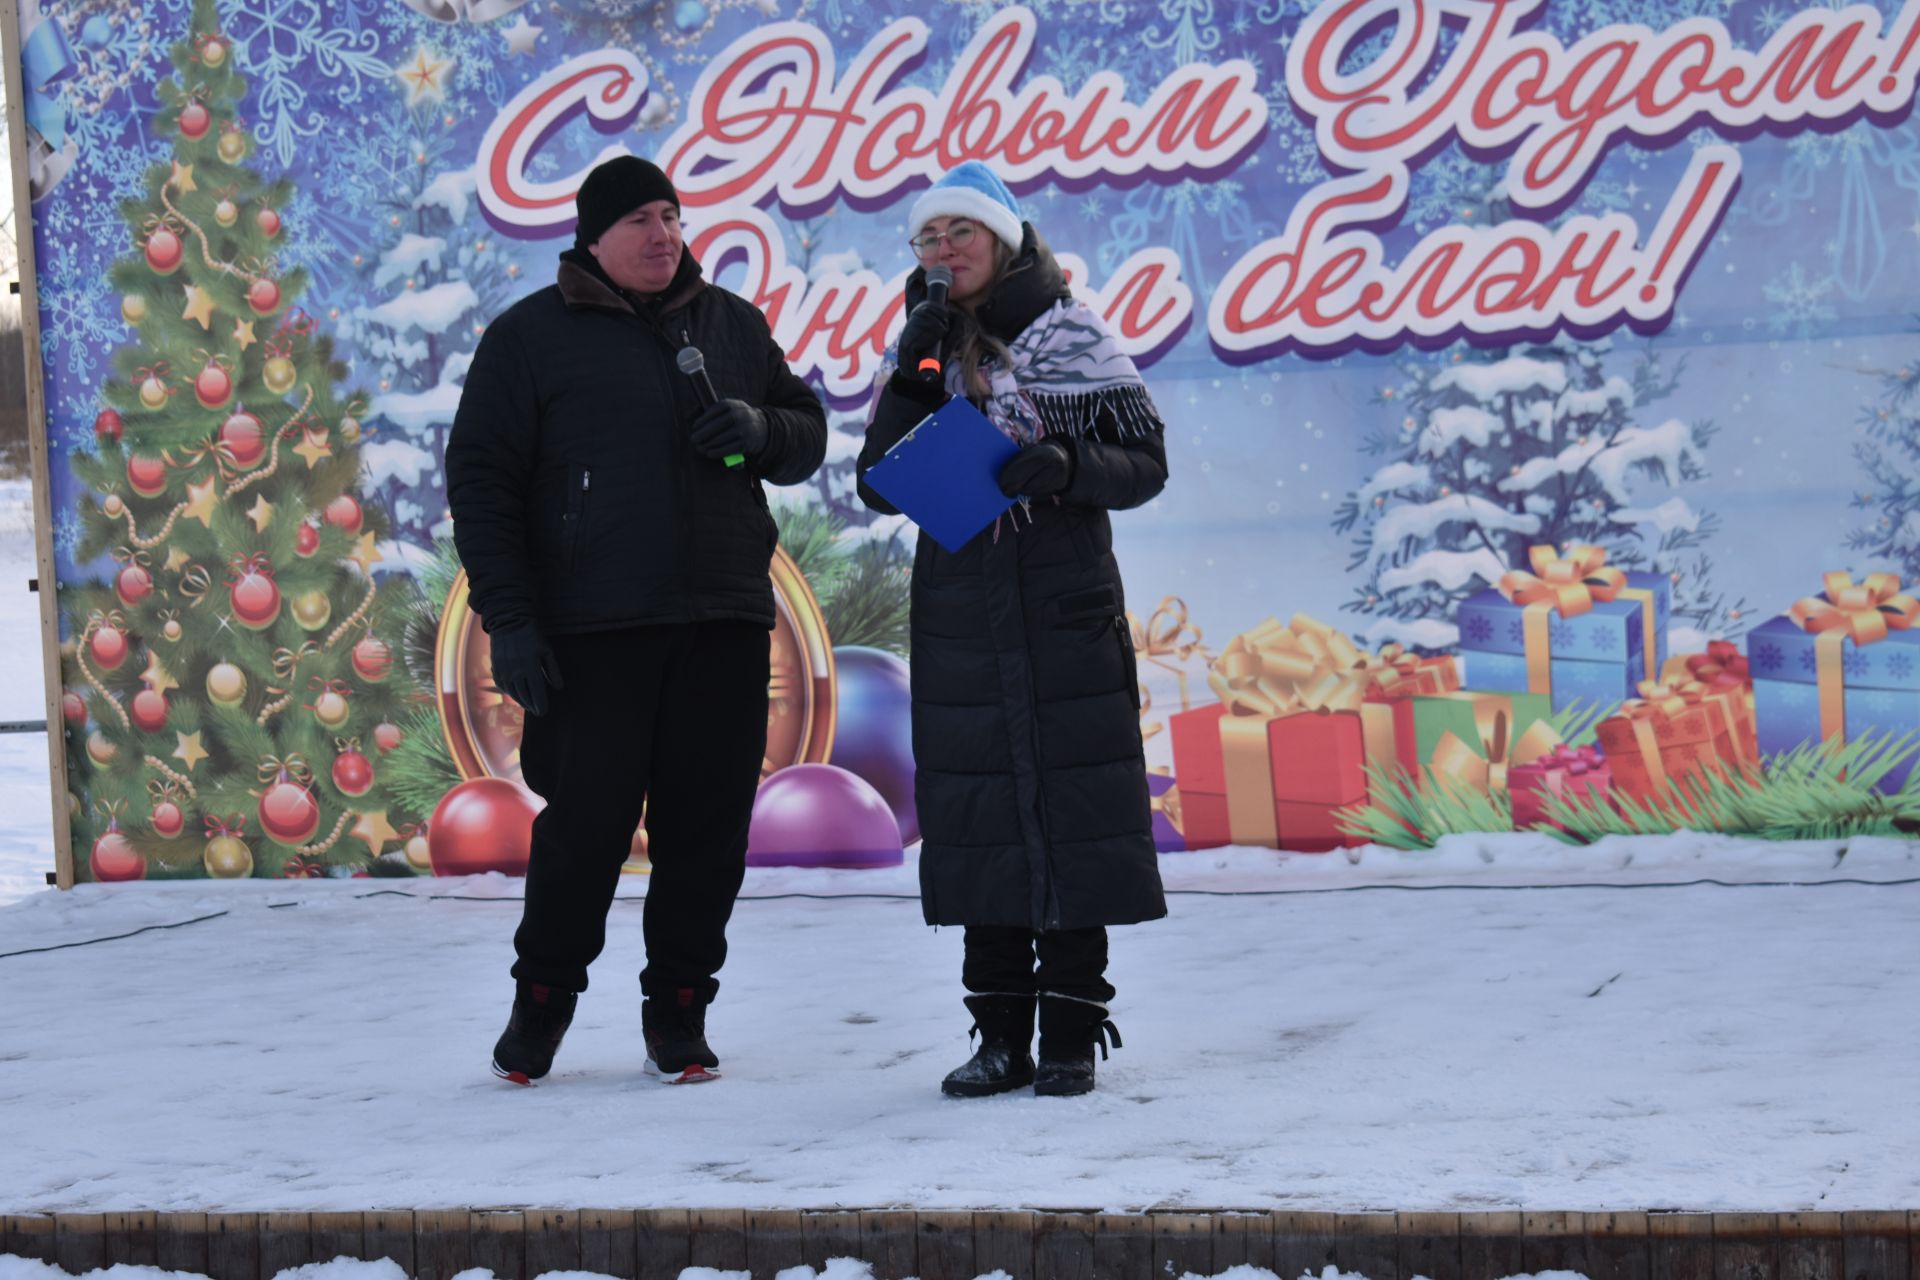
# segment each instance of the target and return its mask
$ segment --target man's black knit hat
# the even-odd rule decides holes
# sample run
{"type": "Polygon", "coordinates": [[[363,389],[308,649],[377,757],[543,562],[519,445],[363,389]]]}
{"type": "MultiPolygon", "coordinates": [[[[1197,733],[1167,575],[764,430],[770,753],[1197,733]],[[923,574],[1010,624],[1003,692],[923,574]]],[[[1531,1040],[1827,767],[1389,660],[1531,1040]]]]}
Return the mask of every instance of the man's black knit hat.
{"type": "Polygon", "coordinates": [[[660,200],[670,200],[677,210],[679,206],[678,196],[665,172],[649,161],[630,155],[615,158],[597,166],[586,177],[576,197],[577,215],[576,248],[584,249],[597,241],[615,222],[643,205],[660,200]]]}

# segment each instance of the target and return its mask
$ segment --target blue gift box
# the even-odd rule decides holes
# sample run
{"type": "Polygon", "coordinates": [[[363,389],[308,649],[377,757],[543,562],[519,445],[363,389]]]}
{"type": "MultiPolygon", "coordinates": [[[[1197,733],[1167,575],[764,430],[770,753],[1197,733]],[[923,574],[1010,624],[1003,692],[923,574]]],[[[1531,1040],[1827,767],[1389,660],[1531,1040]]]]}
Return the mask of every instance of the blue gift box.
{"type": "MultiPolygon", "coordinates": [[[[1626,589],[1647,592],[1653,604],[1654,652],[1650,677],[1646,653],[1645,605],[1640,598],[1621,597],[1611,601],[1595,600],[1590,611],[1565,618],[1556,613],[1548,621],[1549,672],[1553,707],[1557,712],[1573,702],[1614,704],[1636,695],[1638,682],[1657,677],[1668,655],[1667,631],[1671,613],[1671,584],[1666,576],[1652,573],[1626,572],[1626,589]]],[[[1467,598],[1457,609],[1459,641],[1465,660],[1465,682],[1469,688],[1528,690],[1524,607],[1509,600],[1497,589],[1486,589],[1467,598]]]]}
{"type": "MultiPolygon", "coordinates": [[[[1744,643],[1753,680],[1758,747],[1763,756],[1783,753],[1822,739],[1818,677],[1818,637],[1782,615],[1748,632],[1744,643]]],[[[1858,645],[1850,635],[1841,641],[1842,702],[1846,732],[1850,737],[1868,731],[1891,738],[1920,731],[1920,632],[1895,630],[1870,645],[1858,645]]],[[[1891,792],[1902,787],[1915,762],[1909,759],[1883,778],[1880,789],[1891,792]]]]}

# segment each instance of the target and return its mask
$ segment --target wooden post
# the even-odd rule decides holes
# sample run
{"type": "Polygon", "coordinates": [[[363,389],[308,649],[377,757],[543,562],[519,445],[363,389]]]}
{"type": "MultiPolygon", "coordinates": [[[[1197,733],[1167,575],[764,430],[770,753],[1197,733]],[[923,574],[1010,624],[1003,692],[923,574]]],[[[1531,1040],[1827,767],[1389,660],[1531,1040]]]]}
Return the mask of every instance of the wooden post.
{"type": "Polygon", "coordinates": [[[1846,1275],[1843,1215],[1838,1212],[1784,1214],[1780,1216],[1779,1268],[1782,1280],[1843,1280],[1846,1275]]]}
{"type": "Polygon", "coordinates": [[[623,1280],[637,1280],[636,1218],[633,1210],[584,1209],[580,1213],[581,1269],[623,1280]]]}
{"type": "Polygon", "coordinates": [[[877,1276],[890,1277],[906,1277],[917,1273],[916,1227],[915,1214],[910,1211],[893,1210],[889,1211],[863,1211],[860,1216],[864,1260],[871,1264],[877,1276]]]}
{"type": "Polygon", "coordinates": [[[1400,1272],[1398,1259],[1397,1217],[1394,1213],[1350,1213],[1337,1215],[1336,1252],[1338,1264],[1343,1270],[1362,1273],[1372,1280],[1410,1280],[1410,1274],[1400,1272]]]}
{"type": "Polygon", "coordinates": [[[315,1262],[329,1262],[338,1257],[366,1261],[364,1230],[365,1214],[356,1212],[316,1212],[310,1215],[311,1247],[308,1260],[315,1262]]]}
{"type": "Polygon", "coordinates": [[[578,1215],[573,1210],[529,1210],[526,1215],[525,1267],[528,1280],[550,1271],[579,1271],[581,1267],[581,1241],[578,1215]]]}
{"type": "Polygon", "coordinates": [[[415,1276],[416,1230],[413,1213],[405,1210],[374,1210],[363,1214],[363,1255],[368,1261],[392,1260],[409,1276],[415,1276]]]}
{"type": "Polygon", "coordinates": [[[1648,1221],[1652,1280],[1714,1280],[1713,1220],[1711,1214],[1651,1214],[1648,1221]]]}
{"type": "Polygon", "coordinates": [[[208,1274],[211,1280],[255,1280],[259,1272],[260,1237],[259,1232],[259,1215],[251,1213],[208,1214],[208,1274]]]}
{"type": "Polygon", "coordinates": [[[1094,1274],[1098,1280],[1126,1280],[1151,1273],[1153,1254],[1153,1237],[1137,1215],[1095,1215],[1094,1274]]]}
{"type": "Polygon", "coordinates": [[[1875,1280],[1909,1280],[1909,1242],[1905,1212],[1848,1212],[1843,1215],[1844,1235],[1844,1266],[1847,1279],[1871,1277],[1875,1280]]]}
{"type": "MultiPolygon", "coordinates": [[[[5,65],[6,109],[13,177],[27,404],[27,423],[34,518],[35,558],[41,628],[42,679],[46,712],[51,812],[58,888],[71,888],[75,878],[71,824],[67,808],[68,784],[59,649],[59,605],[53,543],[49,448],[31,199],[26,158],[25,94],[22,82],[18,0],[0,0],[0,49],[5,65]]],[[[25,584],[0,584],[0,591],[23,589],[25,584]]]]}
{"type": "Polygon", "coordinates": [[[1465,1213],[1461,1215],[1462,1273],[1466,1280],[1493,1280],[1523,1272],[1521,1261],[1523,1222],[1521,1212],[1465,1213]]]}
{"type": "Polygon", "coordinates": [[[920,1280],[973,1280],[978,1273],[974,1263],[975,1253],[972,1214],[963,1212],[922,1212],[917,1215],[917,1263],[920,1280]]]}
{"type": "Polygon", "coordinates": [[[803,1261],[817,1270],[824,1271],[830,1257],[860,1258],[861,1232],[858,1212],[817,1211],[800,1214],[800,1224],[803,1261]]]}
{"type": "Polygon", "coordinates": [[[748,1269],[754,1280],[771,1280],[781,1271],[800,1265],[804,1260],[802,1213],[792,1210],[749,1210],[745,1220],[748,1269]]]}
{"type": "Polygon", "coordinates": [[[1433,1280],[1462,1280],[1460,1215],[1455,1213],[1403,1213],[1398,1215],[1397,1228],[1399,1252],[1399,1269],[1402,1276],[1425,1276],[1433,1280]]]}
{"type": "Polygon", "coordinates": [[[497,1280],[529,1280],[525,1267],[526,1214],[519,1211],[474,1211],[469,1212],[469,1246],[472,1266],[489,1268],[497,1280]]]}
{"type": "Polygon", "coordinates": [[[1153,1213],[1151,1217],[1154,1248],[1152,1261],[1155,1277],[1179,1277],[1189,1273],[1210,1276],[1216,1271],[1212,1264],[1213,1244],[1211,1224],[1205,1215],[1174,1213],[1153,1213]]]}
{"type": "Polygon", "coordinates": [[[1650,1242],[1648,1236],[1648,1214],[1640,1212],[1601,1213],[1586,1214],[1588,1264],[1591,1280],[1650,1280],[1650,1242]]]}
{"type": "Polygon", "coordinates": [[[0,1251],[22,1257],[51,1263],[54,1259],[55,1219],[50,1215],[29,1215],[0,1215],[0,1251]]]}
{"type": "Polygon", "coordinates": [[[1332,1213],[1281,1211],[1272,1214],[1272,1228],[1275,1263],[1274,1269],[1278,1275],[1297,1278],[1305,1272],[1317,1277],[1322,1275],[1326,1267],[1333,1264],[1337,1250],[1337,1217],[1332,1213]]]}
{"type": "Polygon", "coordinates": [[[464,1210],[422,1211],[413,1213],[414,1231],[415,1269],[410,1274],[421,1280],[448,1280],[471,1265],[471,1216],[464,1210]]]}
{"type": "Polygon", "coordinates": [[[54,1244],[56,1264],[74,1276],[109,1265],[104,1214],[58,1214],[55,1218],[54,1244]]]}
{"type": "Polygon", "coordinates": [[[685,1210],[642,1210],[635,1213],[638,1280],[676,1280],[684,1269],[692,1265],[691,1248],[691,1214],[685,1210]]]}
{"type": "Polygon", "coordinates": [[[717,1270],[745,1270],[748,1264],[745,1229],[745,1216],[742,1210],[722,1210],[702,1209],[689,1212],[691,1266],[710,1267],[717,1270]]]}
{"type": "Polygon", "coordinates": [[[185,1272],[191,1275],[209,1275],[208,1215],[203,1213],[158,1213],[156,1217],[156,1266],[163,1270],[185,1272]]]}
{"type": "MultiPolygon", "coordinates": [[[[1036,1214],[1034,1232],[1034,1274],[1047,1280],[1093,1280],[1096,1221],[1091,1214],[1036,1214]]],[[[878,1275],[891,1274],[875,1268],[878,1275]]]]}
{"type": "Polygon", "coordinates": [[[1028,1212],[979,1212],[974,1215],[975,1264],[981,1274],[989,1273],[998,1267],[1015,1280],[1033,1280],[1033,1215],[1028,1212]]]}
{"type": "Polygon", "coordinates": [[[1777,1280],[1777,1222],[1774,1214],[1715,1213],[1713,1219],[1715,1280],[1777,1280]]]}
{"type": "Polygon", "coordinates": [[[273,1280],[281,1271],[303,1265],[312,1259],[311,1215],[306,1213],[264,1213],[259,1216],[259,1261],[258,1280],[273,1280]]]}
{"type": "Polygon", "coordinates": [[[1565,1270],[1590,1274],[1585,1245],[1586,1215],[1580,1212],[1557,1211],[1529,1211],[1522,1215],[1522,1269],[1527,1271],[1565,1270]]]}
{"type": "Polygon", "coordinates": [[[1239,1264],[1272,1270],[1274,1261],[1271,1215],[1262,1213],[1222,1213],[1213,1218],[1215,1273],[1239,1264]]]}
{"type": "Polygon", "coordinates": [[[140,1266],[156,1266],[158,1250],[155,1215],[150,1211],[109,1213],[105,1215],[109,1264],[126,1264],[140,1266]]]}

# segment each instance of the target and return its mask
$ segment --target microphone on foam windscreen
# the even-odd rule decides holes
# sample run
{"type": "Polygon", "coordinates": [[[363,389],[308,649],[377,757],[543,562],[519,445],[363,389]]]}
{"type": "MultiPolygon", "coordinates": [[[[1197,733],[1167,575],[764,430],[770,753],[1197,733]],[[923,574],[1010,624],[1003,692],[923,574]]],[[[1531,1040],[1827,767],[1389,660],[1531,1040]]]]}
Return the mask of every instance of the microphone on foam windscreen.
{"type": "MultiPolygon", "coordinates": [[[[703,408],[710,407],[718,402],[719,398],[706,370],[703,352],[689,343],[677,351],[676,362],[680,370],[693,382],[697,396],[703,408]]],[[[744,462],[744,454],[730,454],[725,457],[724,462],[727,467],[741,466],[744,462]]]]}
{"type": "MultiPolygon", "coordinates": [[[[935,265],[925,268],[925,278],[927,286],[927,301],[941,307],[946,306],[953,279],[953,271],[945,265],[935,265]]],[[[942,372],[942,364],[937,353],[922,358],[917,370],[925,380],[938,381],[942,372]]]]}

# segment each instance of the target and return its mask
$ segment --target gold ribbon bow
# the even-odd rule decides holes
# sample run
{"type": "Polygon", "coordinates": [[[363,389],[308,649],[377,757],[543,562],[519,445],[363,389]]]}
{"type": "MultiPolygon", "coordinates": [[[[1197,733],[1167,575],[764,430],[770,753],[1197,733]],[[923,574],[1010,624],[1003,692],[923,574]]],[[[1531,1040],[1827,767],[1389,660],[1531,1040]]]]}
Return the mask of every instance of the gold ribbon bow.
{"type": "Polygon", "coordinates": [[[1441,696],[1454,700],[1471,702],[1478,746],[1467,743],[1451,730],[1444,731],[1436,744],[1428,767],[1434,777],[1447,779],[1483,792],[1508,790],[1510,769],[1534,762],[1552,753],[1564,741],[1548,719],[1535,720],[1517,739],[1512,736],[1512,703],[1498,694],[1459,692],[1441,696]]]}
{"type": "Polygon", "coordinates": [[[1297,614],[1285,625],[1271,618],[1253,630],[1234,637],[1214,661],[1208,675],[1209,684],[1231,715],[1277,716],[1304,710],[1359,710],[1369,681],[1364,669],[1365,659],[1356,646],[1343,634],[1305,614],[1297,614]]]}
{"type": "Polygon", "coordinates": [[[283,757],[268,755],[263,757],[257,771],[260,782],[270,783],[278,780],[283,773],[291,779],[304,785],[312,782],[314,777],[311,767],[300,753],[290,753],[283,757]]]}
{"type": "Polygon", "coordinates": [[[1815,636],[1822,739],[1845,739],[1843,651],[1848,638],[1861,647],[1884,640],[1893,630],[1911,630],[1920,616],[1920,600],[1900,592],[1901,579],[1893,573],[1874,573],[1857,585],[1849,573],[1835,571],[1824,574],[1825,594],[1802,598],[1793,605],[1788,615],[1799,627],[1815,636]]]}
{"type": "Polygon", "coordinates": [[[207,570],[197,563],[188,563],[182,570],[180,586],[180,593],[192,602],[191,607],[198,607],[207,597],[212,588],[212,580],[207,570]]]}
{"type": "MultiPolygon", "coordinates": [[[[1177,597],[1166,596],[1144,624],[1130,611],[1126,616],[1134,649],[1139,656],[1173,674],[1178,684],[1182,712],[1192,710],[1187,670],[1182,666],[1196,656],[1210,661],[1211,655],[1203,644],[1201,630],[1190,623],[1186,604],[1177,597]]],[[[1139,684],[1143,739],[1150,738],[1164,728],[1164,724],[1147,722],[1152,705],[1151,693],[1142,680],[1139,684]]]]}
{"type": "Polygon", "coordinates": [[[320,652],[319,646],[313,642],[309,641],[303,643],[297,650],[284,647],[276,649],[271,658],[272,668],[276,676],[283,680],[290,680],[300,662],[320,652]]]}

